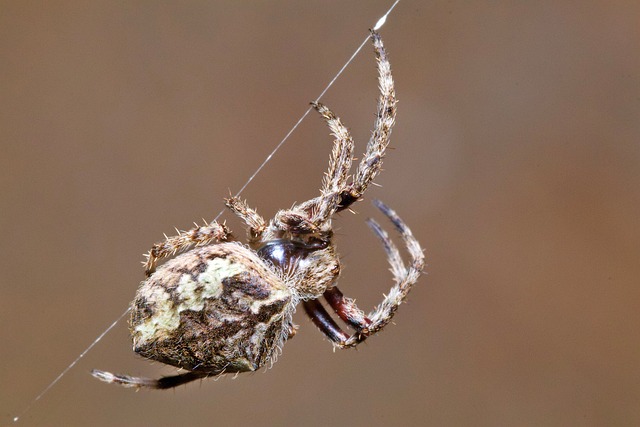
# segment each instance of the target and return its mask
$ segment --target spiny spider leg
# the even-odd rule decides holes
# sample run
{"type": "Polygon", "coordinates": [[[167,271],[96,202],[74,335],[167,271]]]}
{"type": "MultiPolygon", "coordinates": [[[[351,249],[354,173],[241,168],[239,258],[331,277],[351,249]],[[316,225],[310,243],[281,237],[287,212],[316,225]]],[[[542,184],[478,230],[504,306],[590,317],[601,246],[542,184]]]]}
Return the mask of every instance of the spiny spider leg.
{"type": "Polygon", "coordinates": [[[347,183],[349,171],[353,157],[354,142],[348,130],[337,116],[327,107],[320,103],[312,103],[312,105],[322,116],[325,120],[335,138],[328,170],[323,180],[322,187],[322,193],[327,194],[336,192],[342,189],[347,183]]]}
{"type": "Polygon", "coordinates": [[[325,120],[335,138],[329,164],[328,170],[323,179],[320,197],[311,202],[319,204],[318,208],[314,209],[312,221],[326,221],[336,210],[339,199],[339,194],[346,186],[353,158],[354,142],[348,130],[342,123],[340,119],[328,108],[322,104],[313,102],[312,105],[322,116],[325,120]]]}
{"type": "Polygon", "coordinates": [[[376,54],[380,94],[377,105],[377,112],[374,129],[367,146],[366,151],[357,168],[352,181],[346,188],[341,191],[338,211],[344,210],[359,199],[376,176],[380,171],[385,150],[389,143],[392,126],[395,122],[397,100],[395,94],[394,84],[389,61],[382,41],[378,33],[372,31],[371,36],[376,54]]]}
{"type": "Polygon", "coordinates": [[[225,205],[237,216],[244,221],[248,228],[247,232],[249,237],[249,243],[255,243],[260,241],[266,228],[266,221],[253,209],[251,209],[245,201],[237,197],[231,197],[226,199],[225,200],[225,205]]]}
{"type": "Polygon", "coordinates": [[[167,389],[176,387],[198,379],[202,379],[212,375],[210,374],[190,371],[179,375],[164,377],[157,379],[153,379],[141,377],[134,377],[126,375],[115,374],[95,369],[91,373],[94,377],[108,383],[118,384],[124,387],[137,388],[167,389]]]}
{"type": "Polygon", "coordinates": [[[367,333],[354,334],[344,343],[344,347],[354,347],[369,336],[378,332],[389,323],[400,305],[406,298],[412,287],[417,281],[424,267],[425,259],[422,248],[408,227],[393,210],[378,200],[374,200],[374,203],[391,222],[399,233],[411,258],[410,264],[406,268],[398,250],[387,234],[374,220],[370,219],[367,223],[382,242],[390,264],[395,283],[383,300],[368,316],[370,322],[367,333]]]}
{"type": "Polygon", "coordinates": [[[316,326],[324,333],[339,347],[343,348],[356,346],[369,336],[378,332],[387,325],[417,280],[424,266],[424,255],[420,246],[410,230],[394,211],[376,199],[374,203],[393,224],[403,240],[411,258],[410,266],[405,267],[398,250],[385,231],[372,219],[368,223],[378,238],[382,241],[394,278],[395,284],[381,303],[367,316],[357,307],[352,299],[344,297],[337,287],[329,288],[324,294],[325,298],[341,319],[354,328],[356,333],[345,338],[346,334],[329,316],[327,312],[317,300],[305,302],[304,307],[316,326]]]}
{"type": "Polygon", "coordinates": [[[383,156],[389,141],[391,129],[395,121],[396,107],[395,89],[390,66],[384,46],[378,34],[372,30],[371,37],[376,55],[380,95],[378,99],[375,127],[364,154],[350,184],[347,182],[353,158],[353,140],[348,130],[331,110],[319,103],[312,103],[313,107],[322,115],[336,138],[330,160],[329,168],[324,178],[320,196],[301,204],[294,210],[303,212],[307,215],[311,223],[316,224],[327,222],[334,213],[346,209],[352,204],[359,200],[369,185],[381,170],[383,156]]]}
{"type": "Polygon", "coordinates": [[[199,226],[187,231],[178,231],[178,235],[170,237],[166,237],[165,241],[154,244],[146,256],[147,260],[143,263],[145,270],[145,276],[148,277],[154,272],[158,262],[162,259],[175,255],[176,253],[183,252],[195,246],[201,246],[206,245],[215,241],[226,241],[230,236],[230,232],[226,226],[217,222],[213,222],[203,226],[199,226]]]}

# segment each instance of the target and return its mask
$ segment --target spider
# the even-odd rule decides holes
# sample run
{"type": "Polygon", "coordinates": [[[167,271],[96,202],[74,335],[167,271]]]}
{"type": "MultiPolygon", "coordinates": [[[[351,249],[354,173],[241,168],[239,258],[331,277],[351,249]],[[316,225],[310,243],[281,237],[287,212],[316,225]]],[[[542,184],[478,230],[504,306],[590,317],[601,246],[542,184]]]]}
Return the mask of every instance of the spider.
{"type": "Polygon", "coordinates": [[[278,212],[268,223],[244,201],[236,197],[225,199],[225,205],[247,225],[248,246],[234,240],[224,224],[213,222],[180,233],[152,246],[145,263],[146,278],[140,285],[131,309],[130,326],[134,351],[144,357],[186,370],[181,374],[155,379],[127,376],[93,369],[92,375],[103,381],[129,387],[167,389],[198,379],[230,373],[251,372],[275,361],[284,343],[296,333],[297,327],[291,320],[297,304],[301,303],[314,324],[339,348],[352,348],[385,327],[420,276],[424,265],[423,251],[410,230],[396,213],[380,201],[373,202],[391,222],[403,240],[411,259],[405,266],[398,250],[385,231],[372,218],[367,222],[384,247],[395,283],[379,305],[367,315],[339,290],[336,284],[341,267],[333,240],[332,216],[358,201],[380,171],[396,113],[395,90],[387,56],[380,35],[372,30],[371,38],[376,55],[380,93],[374,130],[359,165],[350,179],[354,143],[347,129],[336,115],[325,106],[317,102],[312,104],[326,122],[335,138],[328,169],[318,197],[278,212]],[[339,318],[356,332],[348,334],[337,324],[319,301],[322,296],[339,318]],[[156,268],[158,262],[182,252],[156,268]]]}

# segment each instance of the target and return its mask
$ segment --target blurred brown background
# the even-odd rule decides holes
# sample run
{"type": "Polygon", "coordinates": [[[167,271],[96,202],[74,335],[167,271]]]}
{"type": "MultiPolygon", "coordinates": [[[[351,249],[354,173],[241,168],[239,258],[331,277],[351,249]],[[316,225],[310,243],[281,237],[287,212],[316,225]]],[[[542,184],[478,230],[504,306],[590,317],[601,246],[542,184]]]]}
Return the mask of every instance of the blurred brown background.
{"type": "MultiPolygon", "coordinates": [[[[369,216],[380,218],[368,201],[379,197],[403,215],[427,250],[428,270],[389,328],[356,351],[336,352],[299,310],[296,319],[302,328],[270,371],[205,381],[167,392],[132,391],[100,383],[89,376],[91,367],[146,376],[172,375],[173,369],[141,360],[132,353],[125,323],[121,323],[23,417],[22,425],[71,426],[269,425],[438,426],[477,425],[640,425],[640,266],[640,98],[640,2],[484,2],[404,0],[382,28],[397,83],[399,115],[385,169],[355,215],[344,213],[335,221],[345,268],[340,287],[368,310],[392,284],[382,250],[363,221],[369,216]]],[[[7,424],[127,307],[142,276],[141,255],[166,232],[214,217],[222,208],[222,197],[238,190],[339,69],[391,3],[386,1],[260,2],[1,2],[0,7],[0,208],[0,340],[0,424],[7,424]]],[[[311,114],[243,194],[264,216],[316,195],[333,141],[321,120],[311,114]]],[[[323,98],[352,130],[361,152],[371,129],[377,94],[372,50],[369,45],[323,98]]],[[[222,218],[241,236],[241,224],[226,212],[222,218]]]]}

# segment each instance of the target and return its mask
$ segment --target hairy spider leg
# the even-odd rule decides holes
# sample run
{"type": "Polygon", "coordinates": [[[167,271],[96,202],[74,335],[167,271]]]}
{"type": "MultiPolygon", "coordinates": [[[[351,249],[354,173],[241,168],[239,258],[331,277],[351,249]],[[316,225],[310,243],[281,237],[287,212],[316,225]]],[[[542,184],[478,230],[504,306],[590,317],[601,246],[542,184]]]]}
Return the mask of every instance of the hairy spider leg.
{"type": "Polygon", "coordinates": [[[145,270],[146,277],[149,277],[155,270],[159,260],[173,256],[178,253],[183,252],[196,246],[201,246],[209,244],[215,241],[227,241],[231,235],[229,230],[225,225],[214,221],[214,222],[185,231],[176,230],[179,234],[169,237],[165,236],[165,241],[154,244],[146,256],[147,260],[143,262],[145,270]]]}
{"type": "Polygon", "coordinates": [[[310,216],[313,222],[324,221],[331,217],[336,210],[339,202],[340,193],[346,186],[349,176],[349,171],[351,167],[353,159],[354,142],[348,130],[337,116],[327,107],[320,103],[315,102],[311,105],[319,112],[326,122],[335,138],[330,158],[328,171],[325,174],[322,183],[321,196],[312,200],[313,205],[317,205],[310,216]]]}
{"type": "Polygon", "coordinates": [[[261,241],[264,232],[267,226],[264,218],[257,213],[257,211],[249,207],[245,201],[237,197],[232,197],[225,199],[225,205],[237,216],[244,221],[248,228],[247,231],[250,245],[261,241]]]}
{"type": "Polygon", "coordinates": [[[344,210],[359,199],[373,180],[381,170],[385,150],[389,143],[391,131],[395,122],[397,101],[394,87],[394,83],[391,73],[391,67],[382,40],[377,32],[372,31],[371,35],[376,56],[380,94],[377,104],[377,111],[374,129],[367,145],[366,151],[357,168],[351,183],[341,191],[338,211],[344,210]]]}
{"type": "Polygon", "coordinates": [[[381,170],[385,150],[389,143],[391,129],[395,121],[397,103],[391,69],[383,43],[378,33],[372,31],[371,36],[376,56],[380,94],[377,103],[377,112],[373,131],[365,152],[352,178],[352,182],[348,184],[349,174],[353,160],[354,143],[349,131],[339,118],[325,105],[315,102],[311,104],[321,115],[329,127],[335,139],[328,170],[323,180],[320,196],[296,206],[290,211],[283,211],[283,223],[287,224],[288,216],[297,213],[301,213],[308,218],[308,222],[317,225],[328,222],[333,214],[348,208],[354,203],[359,200],[369,185],[381,170]]]}
{"type": "Polygon", "coordinates": [[[397,214],[382,202],[375,199],[374,203],[391,222],[399,233],[404,242],[411,259],[409,266],[405,267],[398,250],[385,231],[373,220],[369,220],[368,224],[383,244],[394,278],[395,284],[381,303],[368,315],[358,308],[353,300],[345,297],[335,286],[329,289],[323,294],[326,300],[340,318],[356,330],[355,334],[349,335],[342,330],[317,300],[304,302],[304,309],[317,327],[340,348],[354,347],[370,336],[380,331],[389,323],[400,305],[405,299],[412,287],[416,282],[424,267],[425,258],[422,249],[410,230],[397,214]]]}

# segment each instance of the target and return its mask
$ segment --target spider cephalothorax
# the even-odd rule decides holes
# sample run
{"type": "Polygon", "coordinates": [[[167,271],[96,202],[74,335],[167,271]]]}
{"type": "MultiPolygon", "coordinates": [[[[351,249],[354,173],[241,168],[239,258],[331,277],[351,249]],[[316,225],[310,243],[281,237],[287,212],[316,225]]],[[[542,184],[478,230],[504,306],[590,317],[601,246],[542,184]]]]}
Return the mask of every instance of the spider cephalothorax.
{"type": "Polygon", "coordinates": [[[131,309],[130,327],[135,351],[145,357],[187,370],[184,374],[154,380],[93,370],[93,375],[102,380],[132,387],[170,388],[196,379],[230,373],[253,371],[275,361],[285,341],[294,335],[297,327],[291,322],[296,305],[301,302],[313,322],[339,348],[354,347],[386,326],[417,280],[425,263],[422,249],[409,229],[394,211],[379,201],[374,203],[392,223],[403,240],[411,259],[406,267],[396,247],[382,228],[371,219],[369,225],[382,242],[396,283],[381,303],[367,316],[336,287],[341,265],[333,243],[332,216],[359,200],[380,169],[396,114],[396,100],[389,62],[379,35],[373,31],[371,37],[377,58],[380,93],[374,130],[363,157],[351,179],[349,173],[353,159],[353,141],[347,129],[328,108],[318,103],[312,103],[328,124],[335,138],[328,171],[323,181],[320,196],[278,213],[268,223],[242,200],[233,197],[226,200],[226,206],[248,226],[249,246],[233,241],[227,228],[222,224],[215,222],[183,232],[153,246],[145,264],[146,279],[141,283],[131,309]],[[356,332],[348,334],[335,322],[319,301],[323,296],[336,315],[356,332]],[[167,261],[156,269],[157,261],[177,255],[167,261]]]}

